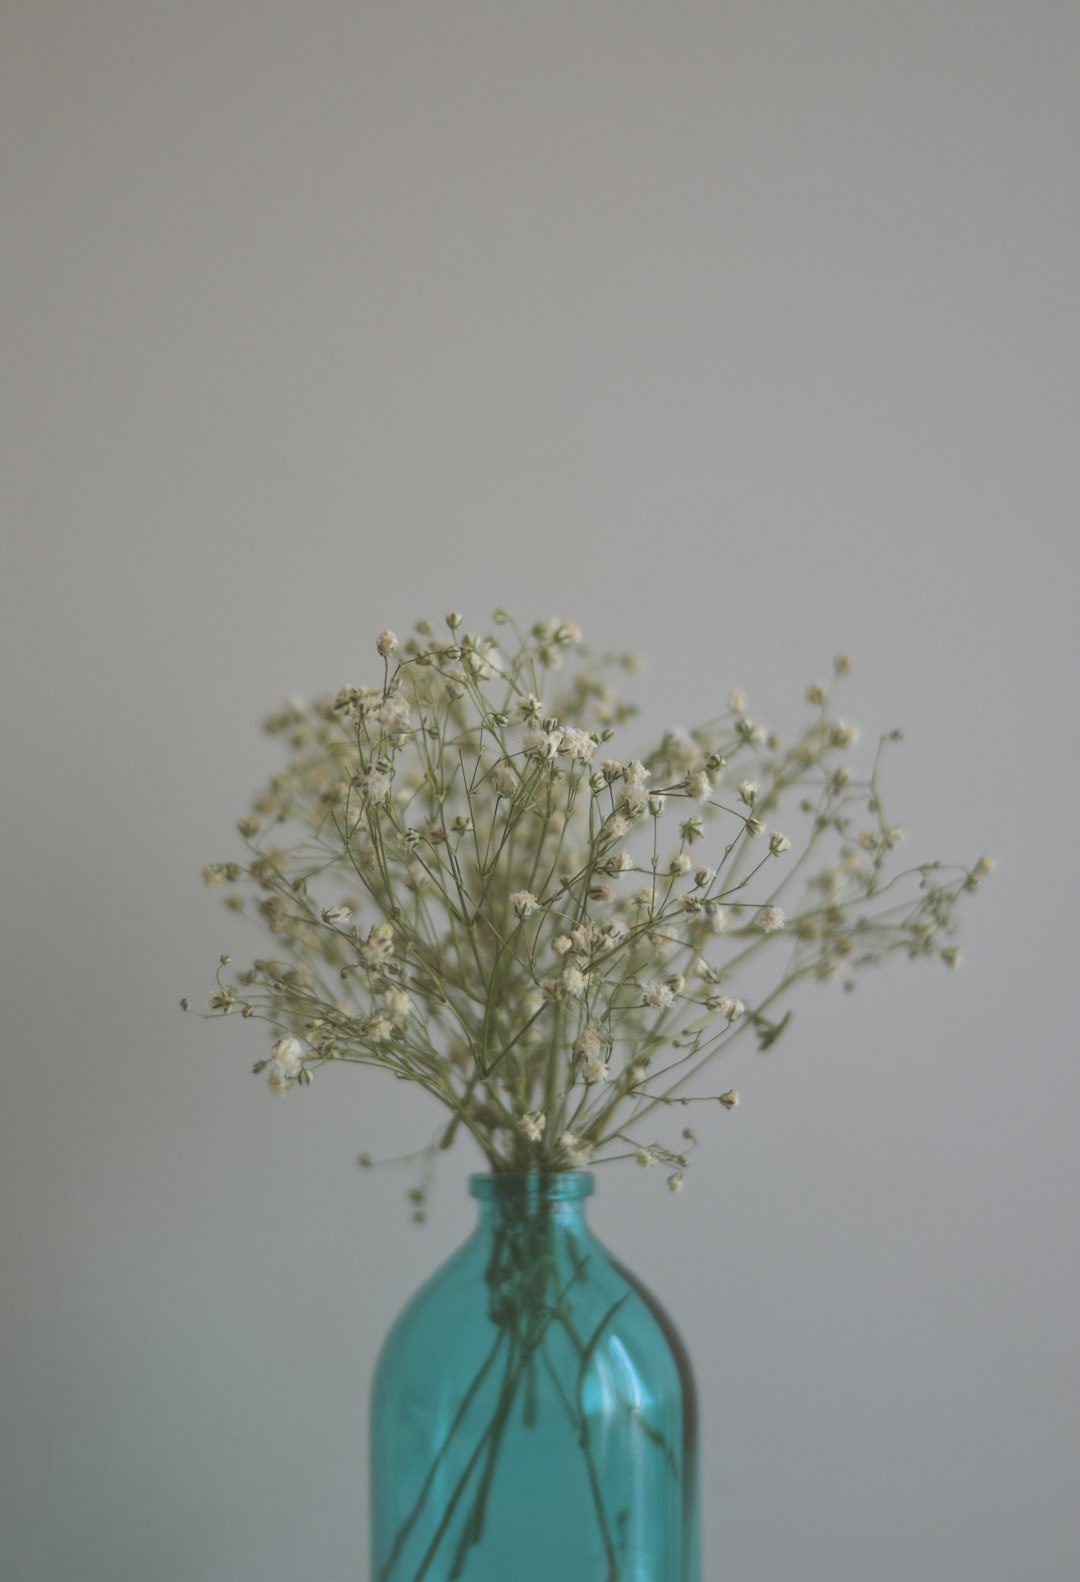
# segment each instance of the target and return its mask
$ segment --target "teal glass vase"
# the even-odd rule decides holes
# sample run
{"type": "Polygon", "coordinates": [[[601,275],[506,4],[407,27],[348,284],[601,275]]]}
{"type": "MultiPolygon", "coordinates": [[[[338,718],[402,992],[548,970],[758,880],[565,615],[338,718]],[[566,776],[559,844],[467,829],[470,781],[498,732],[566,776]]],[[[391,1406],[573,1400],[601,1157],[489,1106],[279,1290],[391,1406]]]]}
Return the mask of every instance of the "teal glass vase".
{"type": "Polygon", "coordinates": [[[371,1404],[371,1582],[700,1582],[696,1396],[688,1358],[674,1327],[653,1295],[594,1238],[584,1216],[592,1175],[573,1174],[483,1174],[469,1178],[480,1209],[475,1231],[410,1300],[389,1332],[376,1366],[371,1404]]]}

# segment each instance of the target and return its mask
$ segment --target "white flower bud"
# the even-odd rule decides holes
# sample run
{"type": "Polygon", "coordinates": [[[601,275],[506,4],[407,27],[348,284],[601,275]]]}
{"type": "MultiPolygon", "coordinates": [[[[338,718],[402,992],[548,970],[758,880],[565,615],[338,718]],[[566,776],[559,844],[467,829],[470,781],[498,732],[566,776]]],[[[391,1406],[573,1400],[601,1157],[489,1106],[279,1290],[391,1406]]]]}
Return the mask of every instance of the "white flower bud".
{"type": "Polygon", "coordinates": [[[687,783],[688,793],[691,798],[702,803],[708,801],[711,790],[711,786],[708,774],[703,770],[698,770],[689,775],[687,783]]]}
{"type": "Polygon", "coordinates": [[[398,638],[392,630],[387,629],[379,634],[376,645],[378,653],[383,657],[387,657],[398,648],[398,638]]]}
{"type": "Polygon", "coordinates": [[[654,982],[643,986],[642,992],[642,1004],[663,1009],[670,1008],[674,1002],[674,993],[667,983],[659,982],[654,982]]]}
{"type": "Polygon", "coordinates": [[[286,1077],[292,1078],[298,1075],[302,1065],[305,1047],[297,1037],[286,1035],[277,1041],[272,1047],[273,1061],[279,1066],[286,1077]]]}
{"type": "Polygon", "coordinates": [[[527,890],[523,890],[512,893],[509,898],[517,917],[522,920],[527,919],[536,911],[540,904],[536,896],[527,890]]]}
{"type": "Polygon", "coordinates": [[[529,1141],[537,1143],[541,1140],[546,1124],[546,1116],[540,1112],[531,1112],[522,1115],[519,1121],[519,1127],[529,1141]]]}

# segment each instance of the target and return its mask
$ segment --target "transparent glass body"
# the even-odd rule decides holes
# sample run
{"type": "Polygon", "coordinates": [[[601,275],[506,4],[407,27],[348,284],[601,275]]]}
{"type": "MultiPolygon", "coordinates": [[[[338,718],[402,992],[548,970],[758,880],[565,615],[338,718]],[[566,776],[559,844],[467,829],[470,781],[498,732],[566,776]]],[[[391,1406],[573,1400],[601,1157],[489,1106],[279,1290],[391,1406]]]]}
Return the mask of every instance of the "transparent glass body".
{"type": "Polygon", "coordinates": [[[696,1397],[688,1359],[674,1327],[656,1300],[590,1233],[583,1209],[594,1182],[587,1172],[549,1175],[476,1175],[469,1185],[480,1206],[477,1229],[410,1300],[391,1329],[376,1365],[371,1408],[372,1582],[700,1582],[696,1397]]]}

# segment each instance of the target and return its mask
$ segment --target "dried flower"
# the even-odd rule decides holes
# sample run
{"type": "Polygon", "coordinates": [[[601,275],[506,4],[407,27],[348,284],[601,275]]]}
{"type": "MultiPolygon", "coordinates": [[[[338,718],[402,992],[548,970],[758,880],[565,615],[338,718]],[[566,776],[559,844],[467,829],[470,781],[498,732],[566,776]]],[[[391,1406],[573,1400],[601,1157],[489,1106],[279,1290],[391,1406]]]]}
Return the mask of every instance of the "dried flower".
{"type": "Polygon", "coordinates": [[[540,1143],[546,1124],[546,1118],[544,1114],[539,1112],[530,1112],[521,1116],[519,1123],[520,1129],[529,1141],[535,1143],[540,1143]]]}
{"type": "MultiPolygon", "coordinates": [[[[468,1131],[495,1171],[568,1170],[630,1150],[641,1165],[664,1164],[671,1191],[682,1187],[689,1142],[639,1144],[621,1131],[657,1109],[716,1094],[684,1093],[742,1017],[766,1048],[788,1024],[772,1004],[796,979],[844,980],[893,952],[958,964],[955,906],[995,865],[987,856],[964,868],[924,862],[897,873],[891,856],[905,832],[884,818],[877,782],[835,763],[838,749],[854,746],[859,732],[834,714],[824,682],[805,689],[814,712],[787,746],[746,716],[746,696],[736,688],[705,727],[668,729],[632,757],[619,734],[635,712],[613,683],[634,670],[626,655],[577,660],[582,635],[573,623],[551,618],[523,628],[499,610],[493,620],[517,646],[503,650],[452,612],[440,636],[423,620],[403,644],[388,627],[376,639],[383,685],[348,684],[310,702],[290,697],[264,723],[287,756],[237,823],[246,861],[208,863],[202,879],[264,928],[271,948],[243,969],[221,954],[208,1011],[263,1019],[284,1034],[257,1066],[275,1093],[309,1081],[315,1066],[376,1065],[422,1085],[456,1117],[449,1135],[468,1131]],[[820,862],[786,920],[748,842],[767,833],[767,855],[782,856],[793,844],[761,815],[783,822],[789,794],[820,862]],[[662,844],[658,824],[671,794],[679,801],[678,839],[662,844]],[[734,798],[713,799],[726,764],[738,761],[734,798]],[[758,958],[788,972],[770,992],[757,970],[758,958]],[[785,929],[785,967],[767,937],[785,929]],[[633,871],[643,876],[636,892],[615,881],[633,871]]],[[[726,1109],[739,1102],[734,1088],[718,1096],[726,1109]]]]}
{"type": "Polygon", "coordinates": [[[518,918],[524,920],[531,916],[538,908],[540,904],[536,896],[526,889],[510,894],[510,902],[518,918]]]}
{"type": "Polygon", "coordinates": [[[672,990],[665,982],[654,982],[644,986],[642,992],[642,1004],[663,1009],[670,1008],[674,1003],[674,996],[672,990]]]}

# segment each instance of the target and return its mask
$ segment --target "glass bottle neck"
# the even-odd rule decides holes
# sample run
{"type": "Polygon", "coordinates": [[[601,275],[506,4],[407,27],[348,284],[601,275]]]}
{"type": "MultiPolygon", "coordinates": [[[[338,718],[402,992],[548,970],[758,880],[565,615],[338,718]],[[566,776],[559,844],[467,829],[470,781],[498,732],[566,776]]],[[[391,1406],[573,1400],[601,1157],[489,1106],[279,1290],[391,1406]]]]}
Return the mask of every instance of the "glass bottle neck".
{"type": "Polygon", "coordinates": [[[490,1172],[469,1177],[469,1193],[479,1200],[479,1224],[487,1225],[541,1221],[555,1222],[561,1227],[585,1226],[585,1205],[594,1188],[593,1177],[588,1172],[530,1173],[502,1173],[490,1172]]]}

